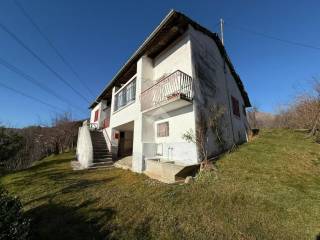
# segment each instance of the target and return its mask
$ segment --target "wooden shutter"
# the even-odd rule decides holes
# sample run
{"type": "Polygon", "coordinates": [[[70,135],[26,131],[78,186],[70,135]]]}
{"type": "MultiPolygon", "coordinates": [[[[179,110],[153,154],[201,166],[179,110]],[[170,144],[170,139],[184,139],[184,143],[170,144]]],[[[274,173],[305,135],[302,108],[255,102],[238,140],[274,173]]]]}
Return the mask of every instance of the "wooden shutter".
{"type": "Polygon", "coordinates": [[[99,110],[97,110],[95,111],[94,122],[98,121],[99,114],[99,110]]]}

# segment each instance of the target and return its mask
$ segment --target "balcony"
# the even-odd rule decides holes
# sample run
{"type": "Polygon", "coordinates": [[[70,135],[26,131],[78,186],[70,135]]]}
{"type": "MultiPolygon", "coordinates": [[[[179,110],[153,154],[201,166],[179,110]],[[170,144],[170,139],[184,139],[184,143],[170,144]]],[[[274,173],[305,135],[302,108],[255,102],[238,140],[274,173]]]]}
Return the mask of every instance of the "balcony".
{"type": "Polygon", "coordinates": [[[185,106],[191,104],[193,97],[192,78],[188,75],[179,70],[177,70],[168,76],[158,81],[158,82],[141,93],[141,112],[152,114],[153,110],[155,110],[160,107],[166,112],[168,112],[185,106]]]}
{"type": "Polygon", "coordinates": [[[134,76],[134,78],[130,80],[122,87],[115,93],[114,100],[114,112],[118,111],[124,108],[128,105],[135,101],[136,93],[136,79],[134,76]]]}

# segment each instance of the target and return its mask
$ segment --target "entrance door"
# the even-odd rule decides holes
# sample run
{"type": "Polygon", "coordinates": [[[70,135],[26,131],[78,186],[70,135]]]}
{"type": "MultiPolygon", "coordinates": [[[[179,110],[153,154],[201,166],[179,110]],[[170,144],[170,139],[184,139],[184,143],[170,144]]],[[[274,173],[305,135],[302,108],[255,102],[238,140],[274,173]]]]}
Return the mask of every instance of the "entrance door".
{"type": "Polygon", "coordinates": [[[123,157],[132,155],[133,139],[133,132],[131,131],[120,131],[120,135],[118,149],[118,155],[119,157],[123,157]]]}

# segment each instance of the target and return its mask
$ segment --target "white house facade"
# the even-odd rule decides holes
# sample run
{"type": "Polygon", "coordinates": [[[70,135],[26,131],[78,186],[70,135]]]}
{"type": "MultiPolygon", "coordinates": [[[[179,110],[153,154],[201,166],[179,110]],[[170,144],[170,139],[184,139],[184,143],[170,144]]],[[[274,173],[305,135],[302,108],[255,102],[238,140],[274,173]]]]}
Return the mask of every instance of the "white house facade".
{"type": "MultiPolygon", "coordinates": [[[[236,73],[217,34],[209,31],[179,12],[171,11],[114,77],[90,107],[91,111],[91,118],[79,131],[77,157],[83,167],[89,167],[95,165],[95,159],[101,159],[100,163],[107,162],[116,162],[120,159],[130,159],[130,169],[135,172],[144,173],[165,182],[173,182],[179,179],[181,172],[186,172],[201,161],[201,154],[199,154],[199,146],[191,142],[186,141],[183,136],[187,131],[196,133],[199,126],[209,119],[210,107],[218,105],[224,107],[223,128],[224,150],[246,141],[249,128],[245,112],[245,108],[250,106],[250,102],[239,77],[236,73]],[[99,135],[103,136],[104,144],[99,135]]],[[[222,151],[216,141],[215,133],[210,129],[206,131],[205,138],[209,156],[215,155],[222,151]]]]}

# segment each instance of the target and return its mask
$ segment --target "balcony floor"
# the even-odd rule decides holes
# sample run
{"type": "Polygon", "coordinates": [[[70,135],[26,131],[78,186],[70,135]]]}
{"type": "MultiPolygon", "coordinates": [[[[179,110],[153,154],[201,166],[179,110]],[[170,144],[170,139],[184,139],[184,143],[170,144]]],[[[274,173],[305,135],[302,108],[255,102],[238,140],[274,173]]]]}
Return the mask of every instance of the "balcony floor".
{"type": "Polygon", "coordinates": [[[176,97],[166,101],[160,104],[153,107],[142,112],[143,114],[149,116],[156,115],[168,112],[182,108],[191,104],[192,104],[192,100],[190,100],[183,98],[179,96],[176,96],[176,97]]]}

